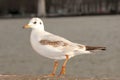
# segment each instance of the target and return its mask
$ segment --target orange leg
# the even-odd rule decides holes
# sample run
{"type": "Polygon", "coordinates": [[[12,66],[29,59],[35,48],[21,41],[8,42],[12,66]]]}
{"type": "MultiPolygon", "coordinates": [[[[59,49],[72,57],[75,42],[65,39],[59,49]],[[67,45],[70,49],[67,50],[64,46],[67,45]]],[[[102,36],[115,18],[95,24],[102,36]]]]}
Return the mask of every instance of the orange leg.
{"type": "Polygon", "coordinates": [[[59,75],[60,76],[65,74],[66,68],[66,64],[69,59],[69,57],[70,56],[66,55],[66,59],[63,64],[62,67],[61,71],[59,75]]]}
{"type": "Polygon", "coordinates": [[[53,72],[52,73],[47,76],[49,77],[54,77],[56,72],[56,70],[58,66],[58,61],[55,61],[54,64],[53,72]]]}

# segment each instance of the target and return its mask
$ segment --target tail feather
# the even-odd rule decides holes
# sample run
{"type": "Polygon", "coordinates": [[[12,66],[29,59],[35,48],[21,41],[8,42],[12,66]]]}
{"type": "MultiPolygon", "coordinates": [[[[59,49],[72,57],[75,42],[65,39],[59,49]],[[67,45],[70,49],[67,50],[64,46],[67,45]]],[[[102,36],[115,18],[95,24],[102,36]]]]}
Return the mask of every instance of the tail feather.
{"type": "Polygon", "coordinates": [[[98,50],[104,50],[102,51],[106,50],[106,47],[98,47],[88,46],[84,46],[87,48],[85,49],[89,51],[98,50]]]}

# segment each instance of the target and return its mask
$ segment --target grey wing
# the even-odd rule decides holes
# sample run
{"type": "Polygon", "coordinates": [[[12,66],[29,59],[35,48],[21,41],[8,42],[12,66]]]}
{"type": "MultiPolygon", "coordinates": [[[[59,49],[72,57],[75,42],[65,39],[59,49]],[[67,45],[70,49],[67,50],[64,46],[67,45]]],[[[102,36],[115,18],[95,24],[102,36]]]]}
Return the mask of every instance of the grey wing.
{"type": "Polygon", "coordinates": [[[51,33],[46,34],[48,35],[43,36],[43,39],[46,39],[52,41],[62,41],[68,43],[70,43],[71,45],[72,42],[62,37],[55,35],[51,33]]]}

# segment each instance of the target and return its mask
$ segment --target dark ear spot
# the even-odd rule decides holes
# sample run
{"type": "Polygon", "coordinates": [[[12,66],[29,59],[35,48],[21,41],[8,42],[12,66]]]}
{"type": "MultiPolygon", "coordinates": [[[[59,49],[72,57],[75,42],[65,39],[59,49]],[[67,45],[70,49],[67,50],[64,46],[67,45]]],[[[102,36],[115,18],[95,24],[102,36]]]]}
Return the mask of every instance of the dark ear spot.
{"type": "Polygon", "coordinates": [[[40,24],[42,24],[41,21],[40,24]]]}

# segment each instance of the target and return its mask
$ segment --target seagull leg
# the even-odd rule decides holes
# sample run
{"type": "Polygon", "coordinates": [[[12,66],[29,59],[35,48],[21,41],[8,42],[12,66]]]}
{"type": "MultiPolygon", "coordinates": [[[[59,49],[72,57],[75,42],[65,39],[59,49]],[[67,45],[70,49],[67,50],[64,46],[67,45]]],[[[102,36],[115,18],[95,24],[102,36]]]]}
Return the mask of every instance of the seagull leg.
{"type": "Polygon", "coordinates": [[[56,72],[57,66],[58,68],[58,61],[55,61],[54,63],[54,67],[52,73],[47,76],[49,77],[54,77],[56,72]]]}
{"type": "Polygon", "coordinates": [[[66,56],[66,59],[63,64],[62,67],[60,74],[58,76],[64,75],[66,70],[66,64],[69,59],[69,56],[68,55],[64,55],[66,56]]]}

